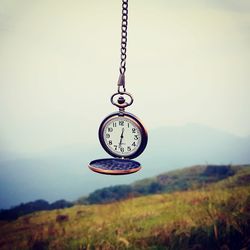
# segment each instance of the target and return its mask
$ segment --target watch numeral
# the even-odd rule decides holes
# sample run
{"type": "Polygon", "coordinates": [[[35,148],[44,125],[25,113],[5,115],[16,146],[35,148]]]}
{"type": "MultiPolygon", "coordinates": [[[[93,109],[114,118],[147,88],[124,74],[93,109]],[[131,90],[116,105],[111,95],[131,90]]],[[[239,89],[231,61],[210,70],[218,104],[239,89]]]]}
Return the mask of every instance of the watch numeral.
{"type": "Polygon", "coordinates": [[[118,146],[116,145],[114,145],[114,149],[117,150],[118,146]]]}
{"type": "Polygon", "coordinates": [[[114,129],[109,127],[108,130],[108,132],[112,132],[113,130],[114,129]]]}
{"type": "Polygon", "coordinates": [[[106,138],[110,138],[110,134],[106,134],[106,138]]]}
{"type": "Polygon", "coordinates": [[[108,143],[110,145],[112,145],[112,140],[109,140],[108,143]]]}
{"type": "Polygon", "coordinates": [[[122,126],[124,126],[124,121],[119,121],[119,125],[122,126]]]}
{"type": "Polygon", "coordinates": [[[124,151],[124,148],[122,147],[121,146],[120,150],[123,154],[124,151]]]}
{"type": "Polygon", "coordinates": [[[113,122],[113,127],[116,127],[117,126],[116,122],[113,122]]]}
{"type": "Polygon", "coordinates": [[[136,128],[132,128],[132,133],[136,133],[136,128]]]}
{"type": "Polygon", "coordinates": [[[140,139],[138,137],[138,135],[134,135],[134,139],[136,140],[140,139]]]}
{"type": "Polygon", "coordinates": [[[132,146],[136,146],[136,143],[134,142],[133,141],[132,146]]]}
{"type": "Polygon", "coordinates": [[[128,127],[128,129],[130,125],[129,122],[127,123],[128,127]]]}
{"type": "Polygon", "coordinates": [[[127,151],[131,151],[131,147],[129,145],[127,148],[127,151]]]}

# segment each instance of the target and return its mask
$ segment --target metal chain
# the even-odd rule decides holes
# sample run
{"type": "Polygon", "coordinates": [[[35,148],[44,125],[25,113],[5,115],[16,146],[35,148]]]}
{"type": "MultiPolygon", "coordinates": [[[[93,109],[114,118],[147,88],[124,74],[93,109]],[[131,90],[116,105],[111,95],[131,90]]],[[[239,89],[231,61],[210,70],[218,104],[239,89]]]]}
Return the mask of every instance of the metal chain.
{"type": "Polygon", "coordinates": [[[126,56],[127,48],[127,37],[128,19],[128,0],[122,0],[122,16],[121,35],[121,48],[120,53],[121,51],[121,58],[120,56],[121,61],[120,63],[120,67],[119,72],[120,70],[120,75],[118,81],[118,92],[121,92],[120,87],[123,87],[123,92],[126,92],[125,85],[125,80],[126,64],[126,60],[127,54],[126,56]]]}

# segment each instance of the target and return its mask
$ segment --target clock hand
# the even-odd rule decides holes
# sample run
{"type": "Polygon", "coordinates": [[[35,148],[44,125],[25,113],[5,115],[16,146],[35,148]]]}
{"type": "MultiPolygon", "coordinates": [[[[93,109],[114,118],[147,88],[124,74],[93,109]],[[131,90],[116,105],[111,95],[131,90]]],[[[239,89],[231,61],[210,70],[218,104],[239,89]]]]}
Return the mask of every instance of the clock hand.
{"type": "Polygon", "coordinates": [[[123,127],[122,132],[120,138],[119,147],[121,147],[123,137],[125,136],[123,136],[124,130],[124,129],[123,127]]]}

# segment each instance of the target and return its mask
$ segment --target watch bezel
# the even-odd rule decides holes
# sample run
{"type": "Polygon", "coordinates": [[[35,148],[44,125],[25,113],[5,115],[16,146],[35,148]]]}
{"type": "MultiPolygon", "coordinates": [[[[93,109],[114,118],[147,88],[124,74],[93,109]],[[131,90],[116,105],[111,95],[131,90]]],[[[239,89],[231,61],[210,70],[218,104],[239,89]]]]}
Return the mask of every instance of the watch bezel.
{"type": "Polygon", "coordinates": [[[114,157],[129,159],[133,159],[137,157],[145,150],[148,140],[148,134],[144,126],[140,120],[134,115],[130,113],[126,112],[117,112],[113,113],[104,118],[105,119],[101,122],[98,133],[99,139],[100,142],[105,151],[110,155],[114,157]],[[127,156],[124,156],[118,153],[112,152],[106,144],[104,138],[103,133],[104,135],[105,126],[109,121],[111,119],[115,117],[121,117],[121,116],[125,117],[129,119],[133,120],[134,123],[138,125],[138,129],[140,130],[141,136],[141,143],[137,150],[133,153],[127,156]]]}

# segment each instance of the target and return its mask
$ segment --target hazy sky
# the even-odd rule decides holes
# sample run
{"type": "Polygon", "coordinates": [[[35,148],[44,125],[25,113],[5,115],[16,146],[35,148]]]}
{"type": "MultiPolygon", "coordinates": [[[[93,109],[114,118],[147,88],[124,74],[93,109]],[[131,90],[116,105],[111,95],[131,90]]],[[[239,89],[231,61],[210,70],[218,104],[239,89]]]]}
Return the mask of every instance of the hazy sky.
{"type": "MultiPolygon", "coordinates": [[[[50,150],[72,144],[84,142],[98,146],[97,131],[100,121],[108,114],[116,110],[110,103],[109,98],[116,90],[119,63],[121,8],[121,1],[116,0],[102,1],[94,0],[90,1],[80,0],[67,1],[59,0],[0,0],[0,151],[12,151],[24,154],[50,150]]],[[[126,82],[128,91],[134,95],[135,101],[129,111],[139,116],[149,129],[170,125],[183,125],[187,123],[198,123],[221,129],[240,136],[250,135],[250,68],[250,0],[150,0],[130,0],[129,6],[128,53],[126,82]]]]}

